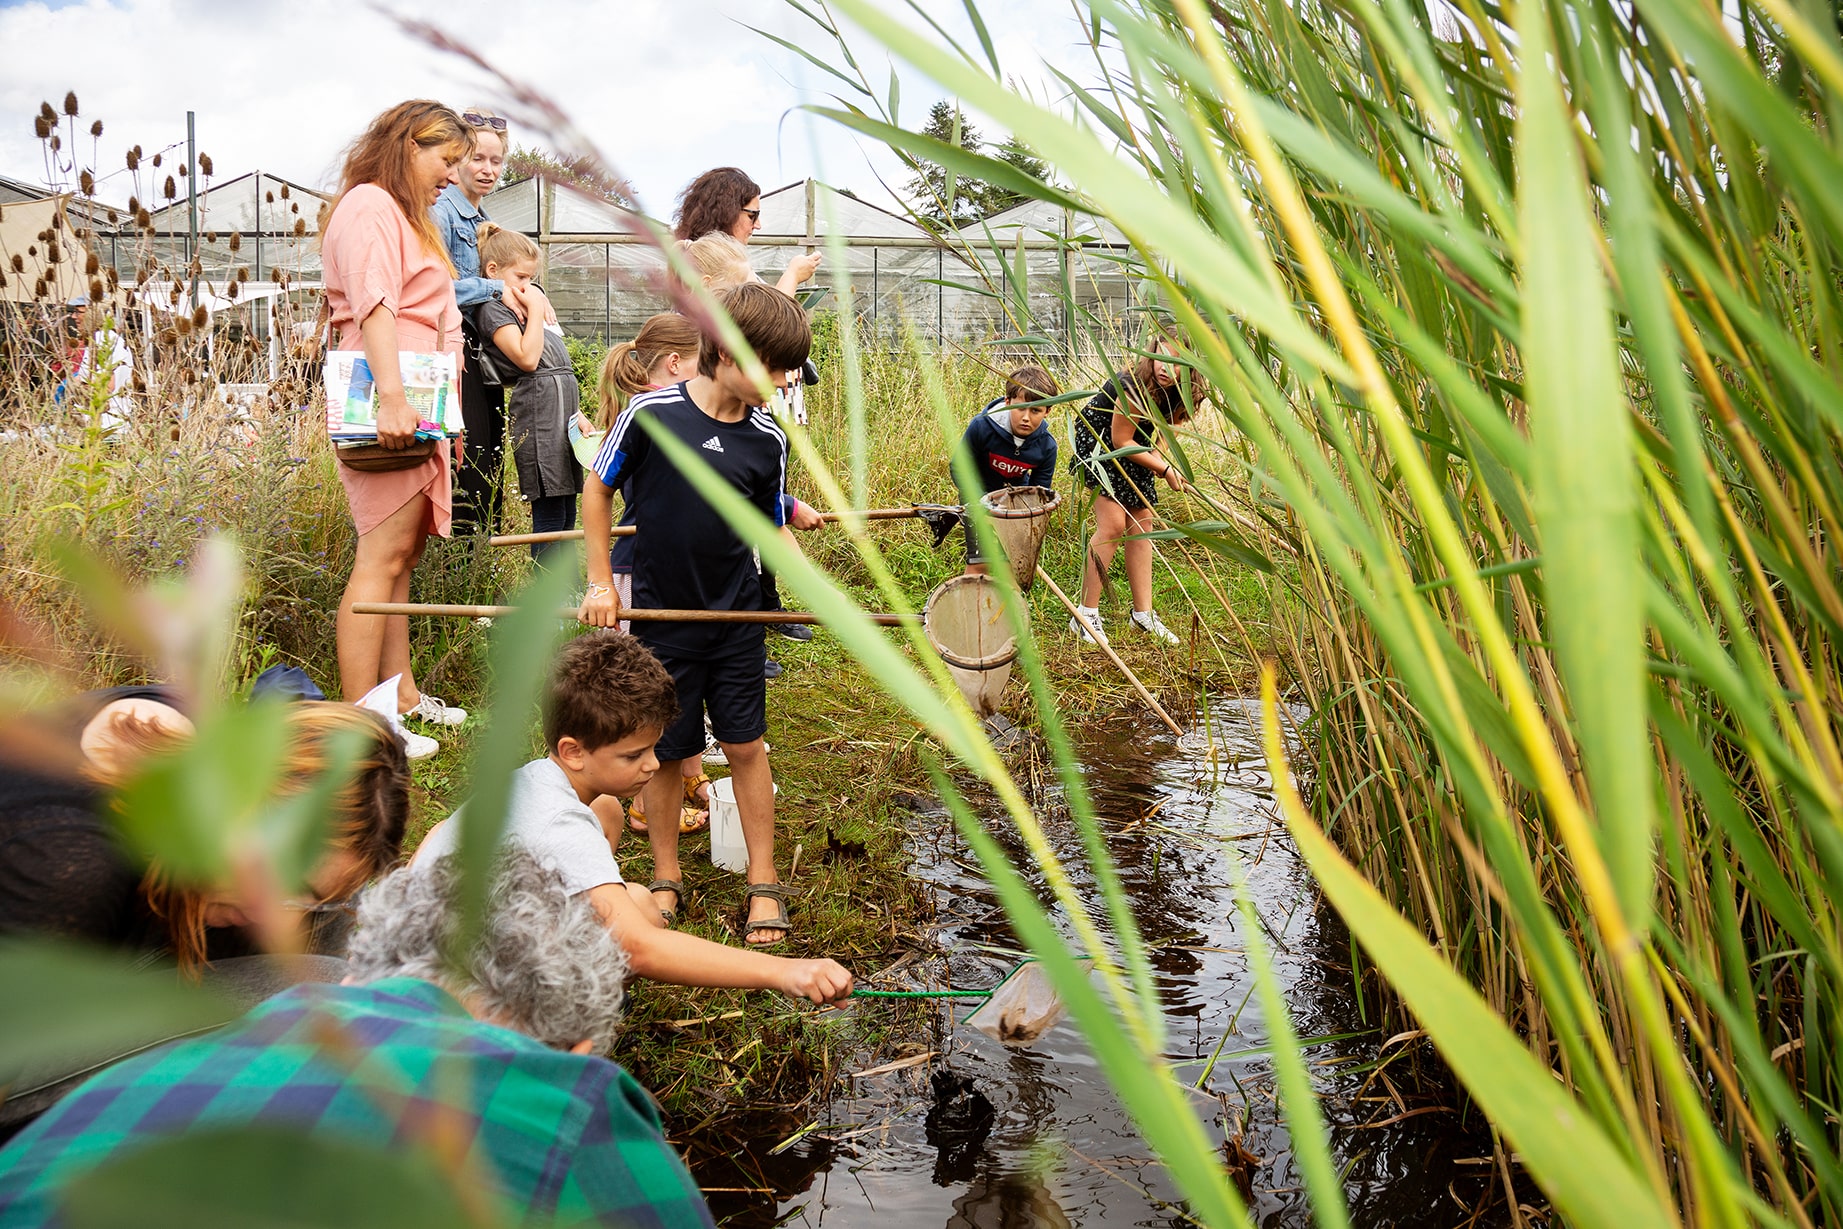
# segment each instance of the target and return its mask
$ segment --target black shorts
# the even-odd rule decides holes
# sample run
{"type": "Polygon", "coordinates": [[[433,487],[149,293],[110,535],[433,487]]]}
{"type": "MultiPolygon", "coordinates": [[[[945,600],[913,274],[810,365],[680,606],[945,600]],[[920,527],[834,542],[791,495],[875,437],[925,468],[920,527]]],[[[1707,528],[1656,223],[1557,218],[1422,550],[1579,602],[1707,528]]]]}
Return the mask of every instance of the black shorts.
{"type": "Polygon", "coordinates": [[[659,738],[655,753],[661,761],[673,761],[700,755],[705,746],[704,715],[708,710],[711,731],[719,742],[744,745],[766,734],[766,697],[765,652],[759,632],[696,653],[653,644],[647,645],[673,678],[681,713],[659,738]]]}

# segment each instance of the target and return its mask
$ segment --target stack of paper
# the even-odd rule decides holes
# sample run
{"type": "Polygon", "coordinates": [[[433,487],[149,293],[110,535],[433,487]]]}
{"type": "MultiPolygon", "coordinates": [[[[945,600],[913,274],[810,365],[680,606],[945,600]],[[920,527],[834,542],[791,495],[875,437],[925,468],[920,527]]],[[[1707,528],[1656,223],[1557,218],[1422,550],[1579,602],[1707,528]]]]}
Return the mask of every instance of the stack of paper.
{"type": "MultiPolygon", "coordinates": [[[[461,433],[462,426],[456,358],[453,354],[401,352],[398,359],[405,397],[419,419],[418,438],[437,438],[461,433]]],[[[324,375],[328,434],[336,441],[375,440],[377,436],[377,397],[373,373],[363,351],[330,351],[327,356],[324,375]]]]}

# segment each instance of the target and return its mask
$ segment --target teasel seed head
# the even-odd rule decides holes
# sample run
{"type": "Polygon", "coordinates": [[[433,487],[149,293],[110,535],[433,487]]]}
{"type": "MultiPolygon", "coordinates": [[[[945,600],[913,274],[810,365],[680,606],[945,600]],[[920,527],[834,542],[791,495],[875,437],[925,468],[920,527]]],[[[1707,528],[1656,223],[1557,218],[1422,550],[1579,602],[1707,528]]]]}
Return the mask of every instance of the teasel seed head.
{"type": "Polygon", "coordinates": [[[100,300],[105,297],[105,287],[100,277],[91,277],[89,281],[89,294],[92,301],[100,300]]]}
{"type": "Polygon", "coordinates": [[[228,246],[230,251],[233,253],[239,252],[241,247],[241,237],[240,232],[232,232],[229,237],[228,246]]]}
{"type": "Polygon", "coordinates": [[[99,119],[91,124],[90,133],[93,138],[98,139],[103,135],[103,122],[99,119]]]}
{"type": "Polygon", "coordinates": [[[290,188],[288,184],[284,183],[280,189],[280,195],[282,199],[288,199],[290,196],[290,188]]]}
{"type": "Polygon", "coordinates": [[[168,175],[165,179],[163,187],[163,194],[166,200],[171,201],[176,199],[177,195],[177,187],[175,179],[172,175],[168,175]]]}
{"type": "Polygon", "coordinates": [[[209,155],[201,152],[198,157],[198,166],[201,173],[208,177],[213,176],[213,162],[209,155]]]}
{"type": "Polygon", "coordinates": [[[95,187],[95,179],[93,174],[90,170],[86,169],[79,174],[79,186],[81,194],[85,196],[93,196],[95,187]]]}
{"type": "Polygon", "coordinates": [[[72,90],[66,94],[64,101],[64,114],[71,117],[76,117],[79,113],[78,97],[72,90]]]}
{"type": "Polygon", "coordinates": [[[157,153],[152,156],[151,165],[156,169],[162,165],[163,153],[157,153]]]}
{"type": "Polygon", "coordinates": [[[93,250],[86,254],[85,271],[86,275],[94,275],[98,273],[100,269],[100,262],[98,256],[93,250]]]}
{"type": "Polygon", "coordinates": [[[51,124],[41,115],[34,118],[34,130],[36,138],[42,141],[49,137],[52,131],[51,124]]]}

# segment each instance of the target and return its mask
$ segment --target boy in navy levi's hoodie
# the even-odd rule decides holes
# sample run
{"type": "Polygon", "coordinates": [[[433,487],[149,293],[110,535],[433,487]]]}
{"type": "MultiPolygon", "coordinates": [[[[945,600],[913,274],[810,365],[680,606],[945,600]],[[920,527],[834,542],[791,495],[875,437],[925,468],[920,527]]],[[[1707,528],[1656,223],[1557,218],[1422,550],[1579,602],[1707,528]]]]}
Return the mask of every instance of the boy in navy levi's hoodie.
{"type": "MultiPolygon", "coordinates": [[[[975,503],[987,493],[1007,487],[1029,485],[1051,487],[1057,456],[1057,442],[1044,422],[1049,407],[1033,403],[1059,395],[1059,387],[1051,375],[1039,366],[1022,366],[1009,374],[1003,396],[990,402],[967,426],[961,444],[970,454],[981,485],[978,490],[961,489],[963,503],[975,503]]],[[[970,517],[964,524],[968,574],[984,574],[987,570],[970,517]]]]}

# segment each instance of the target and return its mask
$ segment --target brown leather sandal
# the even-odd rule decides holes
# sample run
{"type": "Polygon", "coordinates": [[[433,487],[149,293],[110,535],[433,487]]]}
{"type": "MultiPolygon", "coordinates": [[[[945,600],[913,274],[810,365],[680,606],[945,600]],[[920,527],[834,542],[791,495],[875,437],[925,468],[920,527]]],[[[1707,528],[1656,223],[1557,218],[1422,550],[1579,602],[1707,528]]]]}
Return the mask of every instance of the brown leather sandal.
{"type": "Polygon", "coordinates": [[[748,884],[745,895],[743,926],[746,944],[752,947],[766,947],[785,941],[793,930],[786,907],[790,894],[787,888],[778,883],[748,884]],[[778,916],[752,921],[748,919],[749,903],[754,897],[764,897],[774,900],[779,907],[778,916]],[[779,932],[779,938],[759,942],[746,939],[747,932],[763,930],[779,932]]]}
{"type": "Polygon", "coordinates": [[[648,892],[671,891],[675,899],[675,906],[670,909],[661,908],[660,912],[667,928],[672,928],[676,924],[679,907],[682,907],[685,890],[681,881],[662,879],[657,879],[648,885],[648,892]]]}

